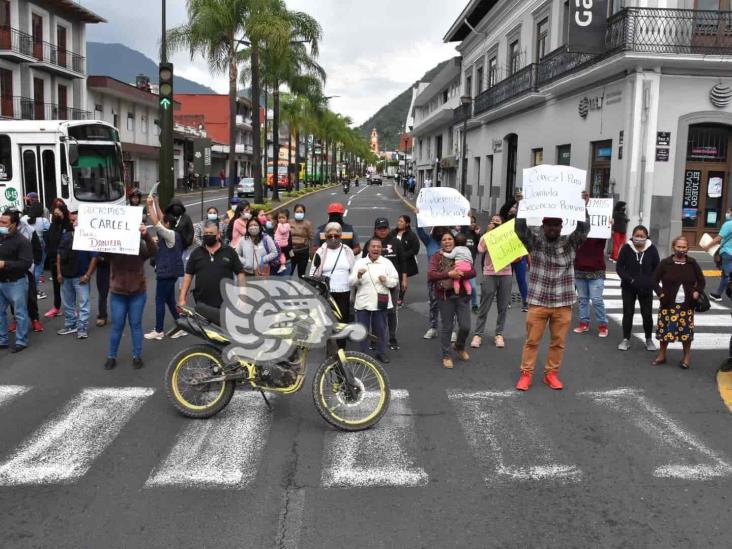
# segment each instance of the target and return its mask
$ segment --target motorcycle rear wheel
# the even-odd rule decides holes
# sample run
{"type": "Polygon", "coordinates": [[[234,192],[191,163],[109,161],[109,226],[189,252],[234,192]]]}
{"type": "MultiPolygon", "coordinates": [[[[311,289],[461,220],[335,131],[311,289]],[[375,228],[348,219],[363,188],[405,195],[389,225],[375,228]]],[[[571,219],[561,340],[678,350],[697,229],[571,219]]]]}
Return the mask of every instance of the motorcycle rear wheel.
{"type": "Polygon", "coordinates": [[[219,351],[209,346],[203,345],[195,345],[181,351],[173,357],[166,370],[165,377],[166,394],[177,411],[187,417],[199,419],[207,419],[217,414],[227,406],[233,395],[235,387],[234,381],[229,381],[198,385],[190,385],[191,380],[201,380],[213,376],[213,368],[217,365],[222,372],[224,363],[219,351]]]}
{"type": "Polygon", "coordinates": [[[355,352],[347,352],[344,367],[349,369],[361,392],[355,399],[347,395],[341,373],[339,371],[339,363],[337,357],[329,357],[320,366],[314,376],[312,388],[314,402],[317,410],[326,422],[342,431],[360,431],[370,428],[380,421],[388,409],[390,398],[389,380],[381,365],[368,355],[355,352]]]}

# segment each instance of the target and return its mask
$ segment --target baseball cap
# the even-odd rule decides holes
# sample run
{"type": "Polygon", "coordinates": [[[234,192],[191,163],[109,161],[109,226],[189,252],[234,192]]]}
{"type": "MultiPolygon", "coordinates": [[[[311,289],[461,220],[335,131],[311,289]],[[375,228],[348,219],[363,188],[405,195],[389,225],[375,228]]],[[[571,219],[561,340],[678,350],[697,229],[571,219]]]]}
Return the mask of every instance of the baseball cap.
{"type": "Polygon", "coordinates": [[[38,197],[39,197],[37,192],[31,192],[26,195],[26,198],[34,199],[38,199],[38,197]]]}
{"type": "Polygon", "coordinates": [[[328,214],[343,214],[345,211],[343,204],[339,203],[335,202],[337,203],[332,203],[328,206],[327,211],[328,214]]]}
{"type": "Polygon", "coordinates": [[[238,196],[234,196],[231,200],[231,204],[234,205],[240,204],[241,201],[239,197],[238,196]]]}
{"type": "Polygon", "coordinates": [[[374,228],[376,229],[385,228],[389,228],[389,223],[388,219],[382,217],[375,219],[374,228]]]}

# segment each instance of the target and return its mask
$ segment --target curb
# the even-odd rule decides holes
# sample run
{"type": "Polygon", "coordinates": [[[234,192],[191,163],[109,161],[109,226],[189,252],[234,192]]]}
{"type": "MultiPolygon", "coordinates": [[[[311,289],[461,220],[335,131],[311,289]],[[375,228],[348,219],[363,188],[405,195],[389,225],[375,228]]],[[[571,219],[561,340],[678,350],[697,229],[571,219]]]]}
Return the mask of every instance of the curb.
{"type": "Polygon", "coordinates": [[[724,372],[718,371],[717,376],[718,389],[722,399],[730,412],[732,412],[732,372],[724,372]]]}
{"type": "Polygon", "coordinates": [[[416,212],[416,207],[411,203],[401,194],[399,192],[396,186],[396,184],[395,183],[392,187],[397,195],[402,201],[413,213],[416,212]]]}
{"type": "Polygon", "coordinates": [[[309,193],[305,195],[293,198],[279,204],[274,208],[270,210],[265,212],[265,214],[272,214],[285,207],[291,204],[299,202],[308,197],[333,188],[340,186],[337,184],[333,184],[335,185],[326,186],[313,192],[309,193]]]}

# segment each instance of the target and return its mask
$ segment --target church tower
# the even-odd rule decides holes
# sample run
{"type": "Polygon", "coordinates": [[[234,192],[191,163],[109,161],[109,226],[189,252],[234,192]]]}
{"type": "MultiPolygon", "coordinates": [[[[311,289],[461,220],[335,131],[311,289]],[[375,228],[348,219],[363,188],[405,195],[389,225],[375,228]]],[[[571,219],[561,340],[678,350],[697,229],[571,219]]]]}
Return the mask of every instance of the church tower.
{"type": "Polygon", "coordinates": [[[377,155],[379,154],[379,139],[377,130],[374,128],[371,133],[370,144],[372,152],[377,155]]]}

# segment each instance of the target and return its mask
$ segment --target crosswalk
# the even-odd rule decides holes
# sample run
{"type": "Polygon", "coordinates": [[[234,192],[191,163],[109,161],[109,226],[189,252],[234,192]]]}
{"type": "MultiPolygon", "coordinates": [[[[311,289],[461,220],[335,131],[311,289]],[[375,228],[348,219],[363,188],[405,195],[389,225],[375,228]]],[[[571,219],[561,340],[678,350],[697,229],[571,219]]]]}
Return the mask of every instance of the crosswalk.
{"type": "MultiPolygon", "coordinates": [[[[593,480],[598,467],[591,453],[575,451],[587,445],[580,427],[573,425],[559,437],[555,430],[555,419],[540,413],[525,396],[514,391],[469,391],[447,390],[442,396],[454,412],[453,446],[465,445],[466,461],[487,486],[510,483],[580,483],[593,480]]],[[[134,436],[127,424],[137,415],[149,413],[150,407],[143,406],[154,396],[163,397],[151,387],[87,388],[79,392],[27,436],[15,449],[4,448],[0,439],[0,487],[62,485],[81,482],[105,452],[115,453],[121,435],[134,436]]],[[[588,423],[596,438],[604,440],[600,468],[605,471],[619,462],[605,459],[613,451],[623,455],[622,466],[629,464],[647,478],[699,481],[732,477],[732,466],[728,458],[692,432],[642,390],[628,388],[563,394],[568,406],[584,406],[582,416],[595,414],[603,420],[588,423]]],[[[282,425],[273,418],[277,415],[269,411],[258,394],[239,392],[226,410],[211,420],[181,420],[179,433],[160,433],[171,441],[152,470],[142,472],[140,487],[149,490],[171,488],[239,490],[252,486],[268,451],[269,440],[282,425]]],[[[324,489],[351,489],[381,487],[415,488],[433,483],[431,464],[441,447],[424,448],[419,437],[420,427],[409,390],[395,389],[388,415],[373,429],[358,433],[343,433],[323,426],[320,487],[324,489]]],[[[22,386],[0,386],[0,408],[23,406],[23,400],[34,388],[22,386]]],[[[120,474],[119,465],[113,471],[120,474]]]]}
{"type": "MultiPolygon", "coordinates": [[[[720,350],[727,351],[732,333],[732,309],[726,296],[722,302],[711,302],[711,309],[704,313],[695,313],[695,332],[692,350],[720,350]]],[[[603,295],[607,318],[622,326],[623,308],[619,276],[614,273],[608,273],[605,282],[605,289],[603,295]]],[[[645,341],[640,310],[637,303],[633,322],[633,334],[634,339],[641,342],[645,341]]],[[[654,296],[653,312],[654,331],[653,335],[655,339],[655,324],[657,319],[659,300],[654,296]]],[[[671,348],[681,348],[681,343],[671,344],[671,348]]]]}

